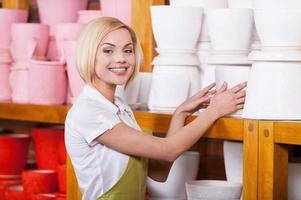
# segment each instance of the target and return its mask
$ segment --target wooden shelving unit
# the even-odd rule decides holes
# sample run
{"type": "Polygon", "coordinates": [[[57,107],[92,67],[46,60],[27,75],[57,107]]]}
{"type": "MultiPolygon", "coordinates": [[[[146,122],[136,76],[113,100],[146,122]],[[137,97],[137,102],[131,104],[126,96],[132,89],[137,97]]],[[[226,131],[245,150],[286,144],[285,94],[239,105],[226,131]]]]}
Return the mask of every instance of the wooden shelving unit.
{"type": "MultiPolygon", "coordinates": [[[[221,118],[214,123],[204,136],[206,138],[211,138],[229,140],[243,141],[244,148],[243,153],[244,157],[243,162],[243,179],[244,187],[243,189],[244,199],[258,200],[275,199],[287,199],[287,170],[288,156],[287,145],[301,145],[301,122],[291,121],[273,121],[247,120],[235,118],[221,118]]],[[[21,104],[13,104],[14,103],[0,103],[0,120],[9,120],[52,124],[64,124],[65,117],[70,106],[52,106],[21,104]]],[[[143,128],[162,133],[166,132],[171,118],[171,114],[157,113],[146,111],[135,111],[134,113],[139,125],[143,128]]],[[[79,193],[72,166],[69,161],[67,169],[68,179],[68,199],[79,199],[79,193]]],[[[188,123],[193,120],[196,116],[192,116],[186,121],[188,123]]]]}

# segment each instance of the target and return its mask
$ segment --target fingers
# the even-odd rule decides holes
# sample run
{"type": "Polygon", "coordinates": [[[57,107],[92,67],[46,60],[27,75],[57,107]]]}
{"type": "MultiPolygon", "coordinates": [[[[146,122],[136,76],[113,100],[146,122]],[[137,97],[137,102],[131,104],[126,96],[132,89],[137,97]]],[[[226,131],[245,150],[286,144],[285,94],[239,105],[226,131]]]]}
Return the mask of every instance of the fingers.
{"type": "Polygon", "coordinates": [[[227,90],[227,84],[225,81],[220,88],[216,91],[216,94],[219,94],[227,90]]]}
{"type": "Polygon", "coordinates": [[[243,104],[245,101],[245,97],[243,97],[238,99],[237,99],[236,103],[239,104],[243,104]]]}
{"type": "Polygon", "coordinates": [[[229,89],[231,92],[236,93],[240,91],[246,87],[247,86],[247,82],[243,82],[229,89]]]}
{"type": "Polygon", "coordinates": [[[238,92],[235,94],[236,99],[237,98],[241,98],[246,96],[246,91],[244,90],[242,90],[238,92]]]}
{"type": "Polygon", "coordinates": [[[209,85],[204,88],[198,92],[192,97],[194,97],[198,98],[203,96],[206,95],[209,91],[211,93],[210,89],[211,90],[214,86],[215,88],[215,85],[217,84],[213,83],[209,85]]]}

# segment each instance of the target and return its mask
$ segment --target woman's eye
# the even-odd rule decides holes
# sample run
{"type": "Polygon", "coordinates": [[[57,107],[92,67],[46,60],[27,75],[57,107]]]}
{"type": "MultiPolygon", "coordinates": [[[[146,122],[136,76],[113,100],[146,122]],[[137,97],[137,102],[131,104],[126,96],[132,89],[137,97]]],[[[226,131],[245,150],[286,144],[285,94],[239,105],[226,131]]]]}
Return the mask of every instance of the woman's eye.
{"type": "Polygon", "coordinates": [[[104,48],[103,53],[108,54],[112,54],[113,52],[113,50],[105,49],[104,48]]]}
{"type": "Polygon", "coordinates": [[[133,50],[131,49],[127,49],[123,51],[128,54],[134,53],[133,52],[133,50]]]}

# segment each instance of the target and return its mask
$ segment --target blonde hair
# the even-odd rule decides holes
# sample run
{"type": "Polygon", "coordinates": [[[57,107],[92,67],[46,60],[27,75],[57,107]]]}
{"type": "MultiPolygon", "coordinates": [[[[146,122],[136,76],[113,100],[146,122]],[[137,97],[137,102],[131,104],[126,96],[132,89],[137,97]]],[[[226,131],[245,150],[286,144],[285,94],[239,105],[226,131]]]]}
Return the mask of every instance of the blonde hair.
{"type": "Polygon", "coordinates": [[[95,66],[97,49],[102,42],[109,33],[115,30],[123,28],[128,30],[131,36],[133,43],[134,47],[135,61],[135,67],[134,72],[125,85],[127,86],[133,79],[138,72],[141,65],[143,61],[143,55],[141,47],[136,35],[134,31],[128,26],[119,20],[115,18],[107,17],[103,17],[90,21],[81,33],[78,44],[77,49],[77,69],[82,79],[88,84],[93,85],[93,79],[95,75],[95,66]]]}

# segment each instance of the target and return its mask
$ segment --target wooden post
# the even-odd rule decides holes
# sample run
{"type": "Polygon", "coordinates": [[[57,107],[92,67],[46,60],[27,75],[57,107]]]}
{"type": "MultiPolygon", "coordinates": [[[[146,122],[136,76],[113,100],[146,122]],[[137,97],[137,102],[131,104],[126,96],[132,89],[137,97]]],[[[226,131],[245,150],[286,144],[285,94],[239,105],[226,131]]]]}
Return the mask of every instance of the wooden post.
{"type": "Polygon", "coordinates": [[[137,34],[143,50],[144,56],[144,64],[141,68],[140,71],[151,72],[152,70],[152,65],[151,63],[153,58],[155,54],[155,41],[153,37],[151,21],[150,6],[153,5],[164,5],[166,2],[166,0],[132,0],[132,27],[137,34]]]}
{"type": "Polygon", "coordinates": [[[245,120],[244,125],[244,129],[243,150],[243,199],[248,200],[257,200],[257,196],[258,188],[257,190],[258,174],[258,121],[254,120],[245,120]]]}
{"type": "Polygon", "coordinates": [[[3,0],[3,8],[19,9],[21,9],[28,10],[29,8],[29,0],[3,0]]]}
{"type": "Polygon", "coordinates": [[[66,171],[67,175],[67,200],[81,200],[81,192],[80,192],[76,176],[70,159],[68,155],[67,160],[67,167],[66,171]]]}
{"type": "Polygon", "coordinates": [[[259,163],[258,190],[258,194],[259,200],[273,199],[274,200],[286,200],[288,197],[287,185],[288,181],[287,169],[288,165],[288,151],[285,145],[275,144],[274,129],[274,123],[267,121],[260,121],[259,126],[259,163]]]}

